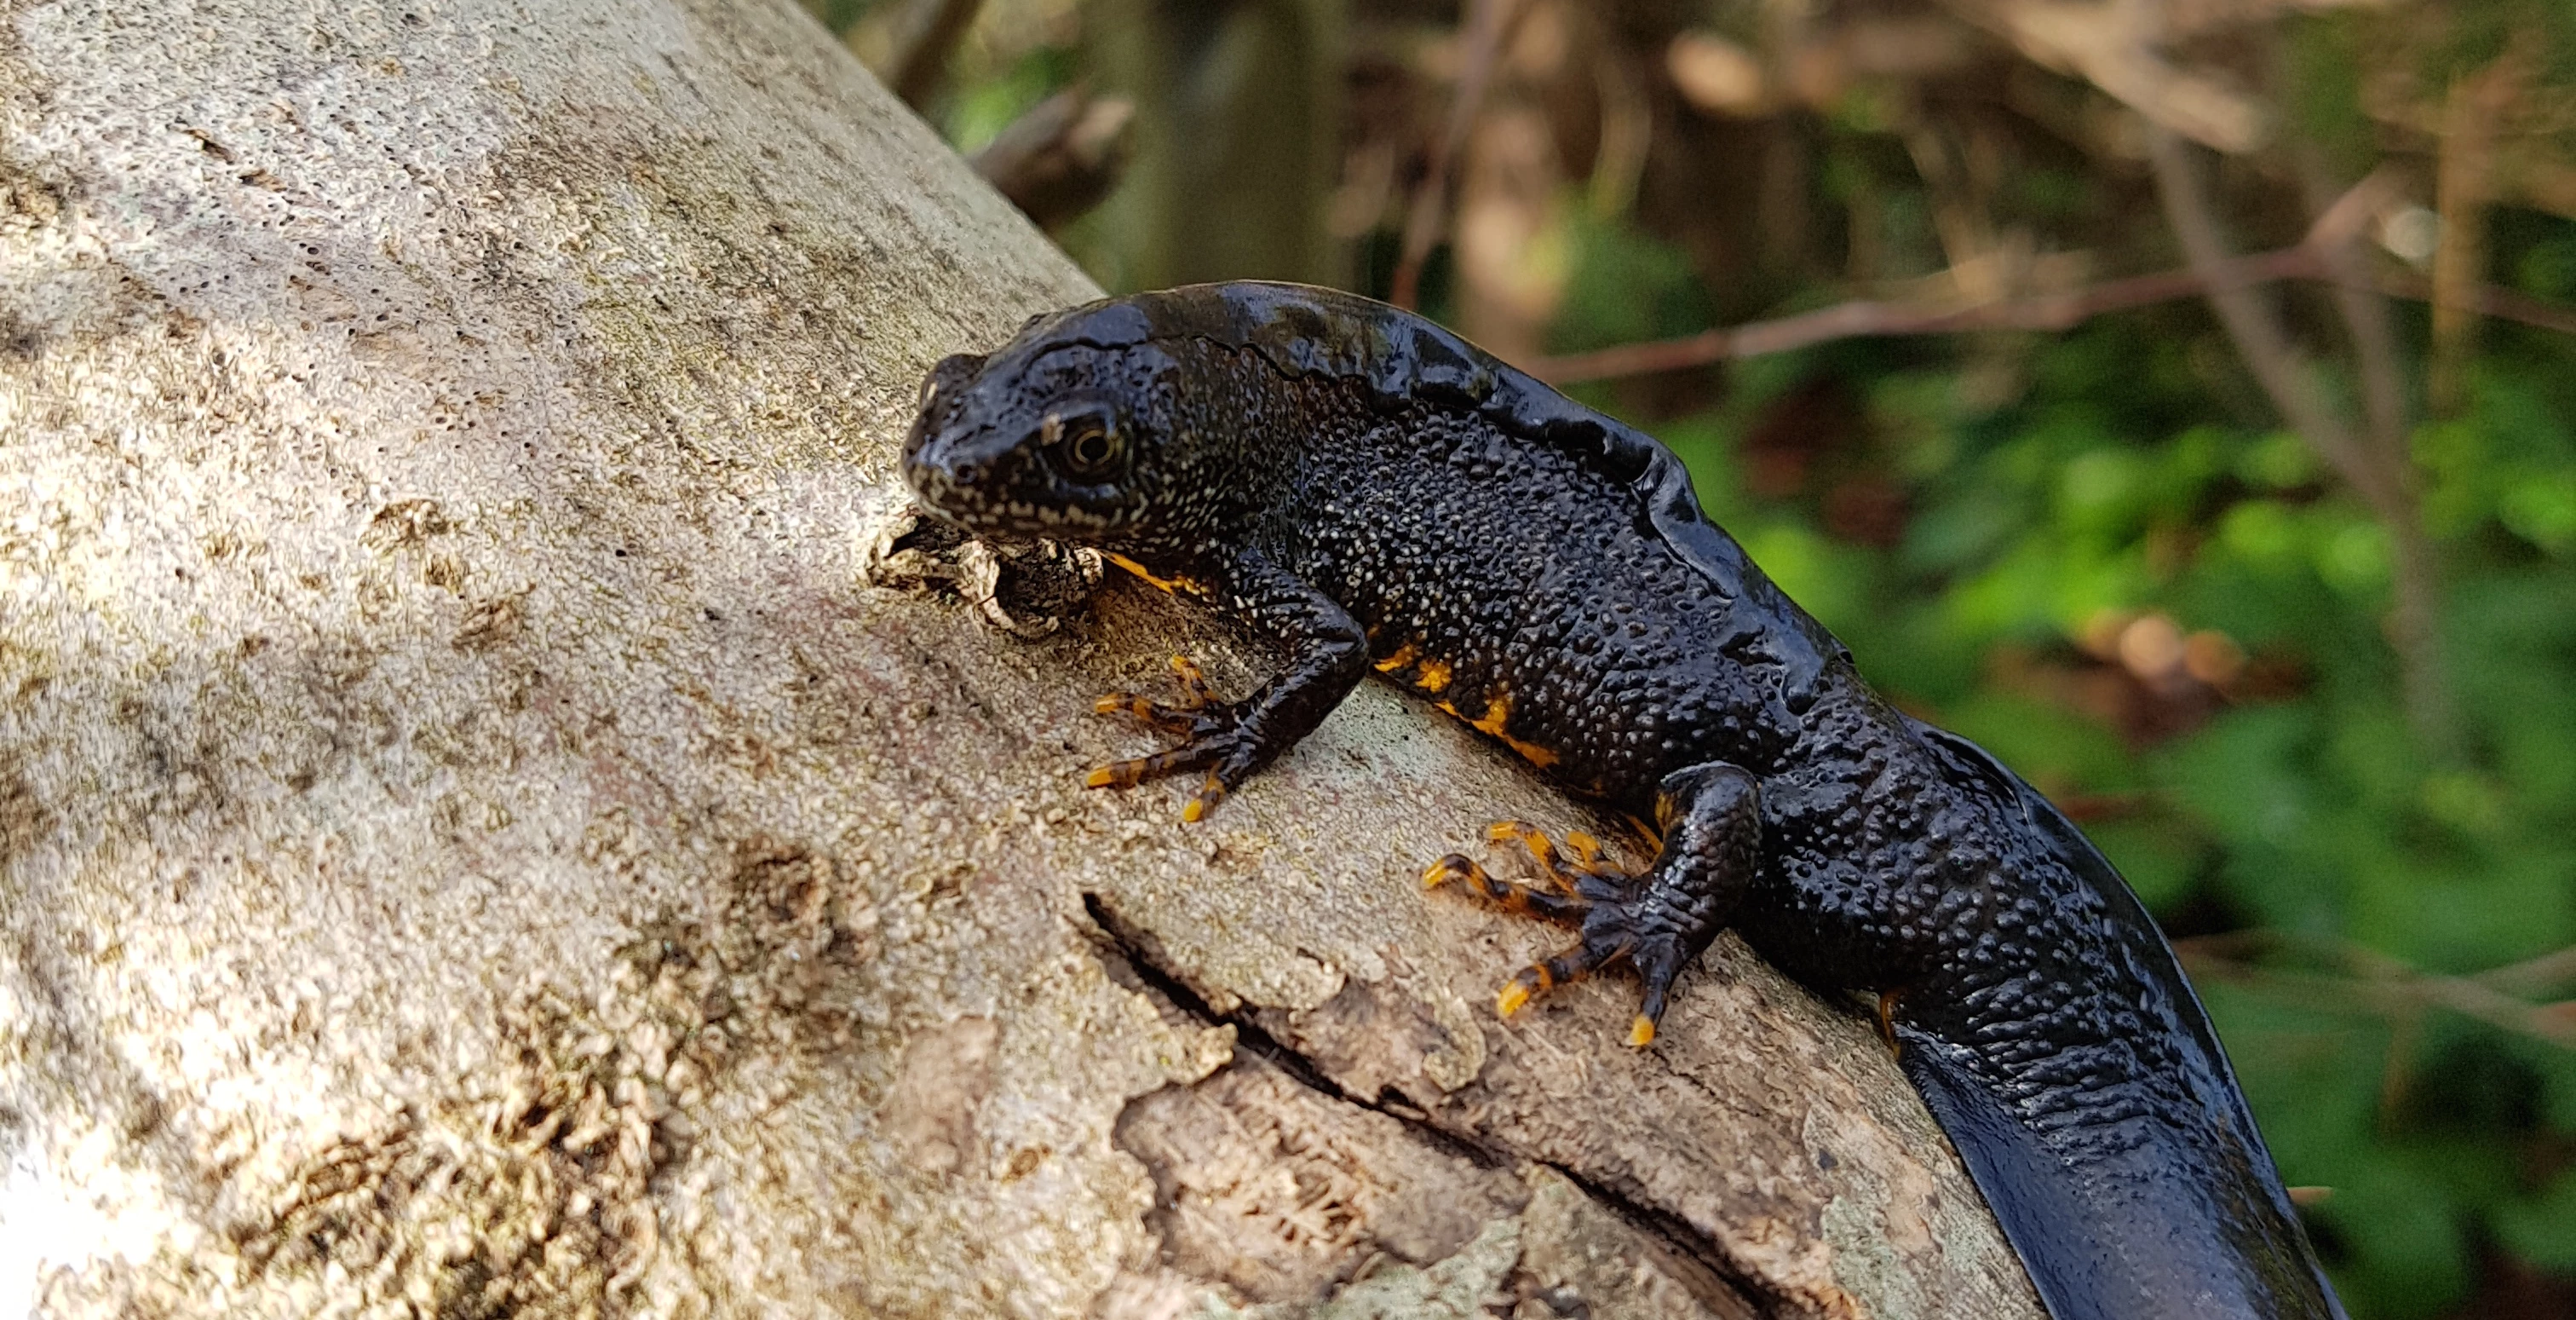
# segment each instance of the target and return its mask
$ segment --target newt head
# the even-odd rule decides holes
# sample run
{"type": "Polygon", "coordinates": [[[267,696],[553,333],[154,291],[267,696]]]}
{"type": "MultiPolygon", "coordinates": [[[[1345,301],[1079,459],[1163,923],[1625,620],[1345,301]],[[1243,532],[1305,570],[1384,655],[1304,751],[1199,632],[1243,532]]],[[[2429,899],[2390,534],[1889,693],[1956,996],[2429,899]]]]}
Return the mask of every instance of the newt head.
{"type": "Polygon", "coordinates": [[[924,380],[918,414],[901,454],[902,477],[928,511],[980,534],[1045,538],[1143,553],[1172,547],[1215,522],[1205,506],[1214,484],[1200,476],[1199,427],[1185,423],[1181,368],[1165,345],[1147,337],[1124,341],[1089,333],[1078,310],[1031,322],[1013,342],[989,357],[962,355],[941,361],[924,380]]]}

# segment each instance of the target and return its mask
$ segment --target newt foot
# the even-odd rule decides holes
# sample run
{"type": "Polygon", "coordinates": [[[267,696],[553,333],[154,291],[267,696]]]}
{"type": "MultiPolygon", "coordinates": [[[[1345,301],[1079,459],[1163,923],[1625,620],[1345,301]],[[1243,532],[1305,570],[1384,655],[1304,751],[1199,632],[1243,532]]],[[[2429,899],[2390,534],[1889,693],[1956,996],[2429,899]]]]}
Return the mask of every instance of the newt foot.
{"type": "Polygon", "coordinates": [[[1593,835],[1568,831],[1561,846],[1540,828],[1518,820],[1503,820],[1488,828],[1490,842],[1519,844],[1549,883],[1523,884],[1497,878],[1463,853],[1446,854],[1424,870],[1423,883],[1430,889],[1457,881],[1480,899],[1508,911],[1534,915],[1580,929],[1578,942],[1518,972],[1497,991],[1497,1014],[1507,1018],[1544,993],[1624,960],[1637,967],[1645,981],[1644,1007],[1631,1024],[1630,1044],[1641,1046],[1651,1042],[1674,981],[1687,959],[1681,939],[1659,915],[1664,905],[1652,899],[1646,879],[1617,866],[1593,835]]]}
{"type": "Polygon", "coordinates": [[[1085,778],[1086,787],[1126,788],[1171,775],[1201,770],[1209,773],[1182,811],[1185,822],[1196,822],[1249,773],[1251,740],[1243,727],[1242,710],[1237,704],[1215,701],[1200,666],[1185,656],[1173,655],[1169,664],[1182,689],[1179,698],[1166,703],[1138,693],[1118,691],[1105,694],[1093,703],[1096,714],[1124,714],[1145,725],[1183,739],[1179,746],[1140,758],[1118,760],[1092,769],[1085,778]]]}

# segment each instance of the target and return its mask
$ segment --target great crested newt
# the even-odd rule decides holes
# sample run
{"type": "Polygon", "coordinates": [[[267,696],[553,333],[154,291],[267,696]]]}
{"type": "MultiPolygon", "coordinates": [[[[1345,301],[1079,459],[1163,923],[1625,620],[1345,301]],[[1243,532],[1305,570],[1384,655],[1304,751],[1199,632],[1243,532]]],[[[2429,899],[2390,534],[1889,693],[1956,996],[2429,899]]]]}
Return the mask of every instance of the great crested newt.
{"type": "Polygon", "coordinates": [[[1863,682],[1847,649],[1778,589],[1701,510],[1680,461],[1653,438],[1579,405],[1424,319],[1356,296],[1304,286],[1247,282],[1187,287],[1091,303],[1033,320],[993,355],[948,357],[927,376],[900,466],[922,506],[976,534],[1088,545],[1151,583],[1198,598],[1285,646],[1285,667],[1246,699],[1216,701],[1185,662],[1177,701],[1120,693],[1101,700],[1176,736],[1172,749],[1093,771],[1095,786],[1197,776],[1184,816],[1193,821],[1307,735],[1373,670],[1501,741],[1559,784],[1655,825],[1660,850],[1643,874],[1627,876],[1580,835],[1566,849],[1507,822],[1550,874],[1540,885],[1510,886],[1454,853],[1427,874],[1576,928],[1576,942],[1503,986],[1504,1013],[1551,987],[1623,961],[1644,981],[1633,1041],[1650,1042],[1679,973],[1728,925],[1787,974],[1828,992],[1874,994],[1901,1067],[1955,1145],[2056,1320],[2233,1320],[2343,1317],[2205,1014],[2168,943],[2114,869],[2051,802],[1975,744],[1902,713],[1863,682]]]}

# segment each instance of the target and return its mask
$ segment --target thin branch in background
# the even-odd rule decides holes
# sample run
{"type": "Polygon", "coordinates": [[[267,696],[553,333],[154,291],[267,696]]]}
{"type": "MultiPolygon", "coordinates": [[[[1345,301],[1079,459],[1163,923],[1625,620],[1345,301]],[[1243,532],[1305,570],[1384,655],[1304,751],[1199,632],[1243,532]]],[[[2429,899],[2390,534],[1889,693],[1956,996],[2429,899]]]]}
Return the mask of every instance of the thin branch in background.
{"type": "Polygon", "coordinates": [[[1638,375],[1783,352],[1848,338],[1921,336],[1992,330],[2063,331],[2099,315],[2205,294],[2215,282],[2246,287],[2292,278],[2320,278],[2323,270],[2316,254],[2304,245],[2230,260],[2212,275],[2186,269],[2125,278],[2067,292],[1964,306],[1925,306],[1862,300],[1780,318],[1705,331],[1694,335],[1531,361],[1526,368],[1540,379],[1559,385],[1638,375]]]}
{"type": "Polygon", "coordinates": [[[2504,121],[2520,99],[2531,68],[2528,43],[2517,39],[2491,64],[2452,83],[2446,100],[2436,178],[2436,207],[2442,222],[2432,268],[2432,347],[2427,390],[2437,412],[2455,413],[2462,405],[2467,363],[2474,352],[2477,312],[2463,294],[2482,279],[2487,258],[2485,212],[2494,200],[2497,139],[2504,121]]]}
{"type": "Polygon", "coordinates": [[[1906,149],[1922,186],[1936,234],[1952,270],[1960,273],[1969,293],[1990,297],[1999,292],[2004,273],[2003,264],[1992,259],[2000,248],[1991,223],[1994,207],[1969,182],[1970,171],[1953,154],[1951,138],[1937,131],[1918,96],[1905,103],[1895,116],[1897,134],[1906,149]]]}
{"type": "Polygon", "coordinates": [[[1589,207],[1594,218],[1606,221],[1625,214],[1633,203],[1645,169],[1652,138],[1653,107],[1634,70],[1620,57],[1613,43],[1604,41],[1594,63],[1594,81],[1599,99],[1600,132],[1594,167],[1587,185],[1589,207]]]}
{"type": "Polygon", "coordinates": [[[2257,150],[2273,133],[2272,117],[2266,108],[2222,76],[2172,64],[2159,47],[2166,37],[2166,5],[2093,3],[2089,0],[1941,0],[1944,6],[1965,21],[1999,36],[2037,64],[2076,75],[2137,112],[2151,124],[2233,154],[2257,150]]]}
{"type": "MultiPolygon", "coordinates": [[[[1522,365],[1533,376],[1559,386],[1649,374],[1790,351],[1843,339],[1923,336],[1989,330],[2061,332],[2097,316],[2206,294],[2213,285],[2188,268],[2114,280],[2083,289],[1967,306],[1854,301],[1780,318],[1714,329],[1674,339],[1627,344],[1589,352],[1530,360],[1522,365]]],[[[2306,244],[2227,260],[2217,273],[2219,285],[2248,288],[2287,279],[2343,283],[2319,250],[2306,244]]],[[[2576,336],[2576,310],[2483,285],[2466,295],[2483,315],[2576,336]]],[[[2429,285],[2419,276],[2353,274],[2350,279],[2361,291],[2421,301],[2430,299],[2429,285]]]]}
{"type": "Polygon", "coordinates": [[[2414,1060],[2422,1042],[2428,1011],[2422,1004],[2397,1005],[2388,1014],[2390,1034],[2381,1072],[2376,1104],[2377,1121],[2384,1127],[2393,1128],[2398,1121],[2414,1075],[2414,1060]]]}
{"type": "Polygon", "coordinates": [[[2518,997],[2558,996],[2576,992],[2576,945],[2479,974],[2473,979],[2493,990],[2518,997]]]}
{"type": "Polygon", "coordinates": [[[2387,463],[2402,465],[2409,461],[2411,429],[2401,355],[2385,296],[2372,286],[2359,239],[2359,223],[2335,226],[2329,238],[2327,221],[2340,209],[2359,219],[2380,212],[2394,199],[2397,184],[2387,170],[2375,172],[2337,198],[2329,194],[2325,164],[2313,145],[2302,142],[2294,147],[2302,190],[2320,217],[2311,230],[2311,241],[2325,264],[2334,301],[2355,350],[2363,407],[2371,441],[2387,463]]]}
{"type": "Polygon", "coordinates": [[[2175,941],[2175,949],[2191,974],[2303,993],[2325,1006],[2347,1009],[2358,1007],[2393,1020],[2431,1008],[2444,1009],[2507,1031],[2576,1049],[2576,1018],[2557,1004],[2535,1004],[2505,992],[2490,980],[2526,967],[2575,954],[2576,950],[2470,978],[2429,973],[2355,943],[2332,937],[2299,935],[2279,930],[2255,930],[2175,941]],[[2264,966],[2257,961],[2266,954],[2285,950],[2302,952],[2332,965],[2332,972],[2296,971],[2264,966]]]}
{"type": "MultiPolygon", "coordinates": [[[[2556,332],[2576,334],[2576,310],[2531,297],[2514,290],[2491,285],[2477,285],[2454,295],[2485,318],[2511,321],[2556,332]]],[[[2430,303],[2435,296],[2430,282],[2411,273],[2395,273],[2377,282],[2384,293],[2430,303]]]]}
{"type": "MultiPolygon", "coordinates": [[[[2455,755],[2461,742],[2440,652],[2436,571],[2432,548],[2416,514],[2410,463],[2358,439],[2326,400],[2270,306],[2248,288],[2211,280],[2208,299],[2240,356],[2293,431],[2370,505],[2392,540],[2394,610],[2390,638],[2400,661],[2402,696],[2410,723],[2427,747],[2441,755],[2455,755]]],[[[2229,260],[2214,210],[2202,184],[2199,168],[2179,136],[2151,124],[2145,129],[2148,152],[2166,215],[2193,268],[2211,275],[2229,260]]]]}
{"type": "MultiPolygon", "coordinates": [[[[2287,424],[2377,510],[2400,506],[2406,498],[2394,475],[2362,447],[2307,374],[2307,368],[2271,308],[2246,287],[2211,280],[2207,297],[2230,341],[2287,424]]],[[[2231,260],[2197,164],[2179,136],[2150,125],[2144,132],[2167,220],[2195,271],[2215,272],[2231,260]]]]}
{"type": "Polygon", "coordinates": [[[1078,85],[1050,96],[1012,122],[969,161],[975,169],[1043,229],[1051,231],[1090,210],[1116,185],[1127,162],[1126,131],[1134,116],[1134,102],[1119,97],[1096,97],[1078,85]]]}
{"type": "Polygon", "coordinates": [[[914,0],[903,17],[887,68],[887,85],[914,111],[923,112],[944,81],[952,53],[979,15],[983,0],[914,0]]]}
{"type": "Polygon", "coordinates": [[[1446,227],[1451,174],[1482,104],[1511,24],[1520,6],[1517,0],[1473,0],[1462,37],[1462,64],[1446,127],[1435,147],[1424,178],[1409,209],[1400,256],[1393,276],[1390,302],[1409,310],[1417,306],[1422,269],[1446,227]]]}

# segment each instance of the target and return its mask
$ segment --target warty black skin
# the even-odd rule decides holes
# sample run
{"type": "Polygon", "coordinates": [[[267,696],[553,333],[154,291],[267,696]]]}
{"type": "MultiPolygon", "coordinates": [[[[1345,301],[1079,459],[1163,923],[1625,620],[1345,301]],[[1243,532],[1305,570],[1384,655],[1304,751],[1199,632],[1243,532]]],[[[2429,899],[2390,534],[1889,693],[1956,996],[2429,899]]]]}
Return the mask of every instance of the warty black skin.
{"type": "Polygon", "coordinates": [[[1491,896],[1581,927],[1582,941],[1507,986],[1505,1011],[1547,986],[1625,957],[1646,981],[1638,1040],[1650,1039],[1675,976],[1728,924],[1783,971],[1824,990],[1877,992],[1901,1065],[1957,1147],[2057,1320],[2322,1320],[2341,1317],[2207,1019],[2166,942],[2112,867],[2043,796],[1973,744],[1901,714],[1861,682],[1845,649],[1770,583],[1699,509],[1679,462],[1653,439],[1579,406],[1422,319],[1346,293],[1238,282],[1101,301],[1033,321],[996,355],[944,360],[927,379],[902,471],[924,506],[977,532],[1091,544],[1158,585],[1196,595],[1286,645],[1287,668],[1243,702],[1212,703],[1184,665],[1189,698],[1171,706],[1123,695],[1103,700],[1182,736],[1173,751],[1094,772],[1095,785],[1205,772],[1190,819],[1309,733],[1372,667],[1512,747],[1560,783],[1658,823],[1662,852],[1642,877],[1549,855],[1560,889],[1513,889],[1456,856],[1435,865],[1491,896]]]}

